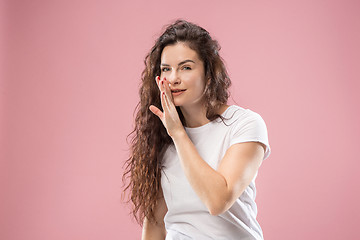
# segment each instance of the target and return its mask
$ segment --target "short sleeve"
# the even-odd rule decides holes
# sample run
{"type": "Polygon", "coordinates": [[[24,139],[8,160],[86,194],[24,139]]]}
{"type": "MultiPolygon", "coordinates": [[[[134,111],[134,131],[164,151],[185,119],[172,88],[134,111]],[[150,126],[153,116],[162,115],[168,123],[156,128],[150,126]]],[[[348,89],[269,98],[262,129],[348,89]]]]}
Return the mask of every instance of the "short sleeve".
{"type": "Polygon", "coordinates": [[[265,160],[270,155],[271,151],[270,145],[269,145],[267,128],[265,122],[261,116],[257,113],[247,109],[249,111],[243,115],[232,124],[234,124],[231,135],[230,146],[236,143],[247,142],[254,141],[263,143],[266,147],[263,160],[265,160]]]}

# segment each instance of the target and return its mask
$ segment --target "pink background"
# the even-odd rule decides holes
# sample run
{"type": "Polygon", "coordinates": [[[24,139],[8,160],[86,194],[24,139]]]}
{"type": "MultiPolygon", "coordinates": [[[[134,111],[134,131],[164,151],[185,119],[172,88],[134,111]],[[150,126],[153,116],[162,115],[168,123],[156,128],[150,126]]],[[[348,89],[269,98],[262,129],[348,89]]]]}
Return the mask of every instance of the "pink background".
{"type": "Polygon", "coordinates": [[[220,53],[225,60],[233,84],[230,105],[234,103],[257,112],[263,117],[267,125],[272,153],[260,168],[257,183],[258,218],[266,240],[341,239],[359,239],[360,203],[359,153],[360,121],[359,93],[360,87],[360,2],[355,0],[249,1],[81,1],[9,0],[0,2],[1,58],[1,76],[0,107],[1,111],[0,214],[0,240],[57,240],[140,239],[141,229],[128,214],[130,207],[120,203],[122,166],[129,153],[126,137],[133,128],[133,112],[138,100],[138,86],[144,58],[165,25],[180,17],[204,26],[222,46],[220,53]]]}

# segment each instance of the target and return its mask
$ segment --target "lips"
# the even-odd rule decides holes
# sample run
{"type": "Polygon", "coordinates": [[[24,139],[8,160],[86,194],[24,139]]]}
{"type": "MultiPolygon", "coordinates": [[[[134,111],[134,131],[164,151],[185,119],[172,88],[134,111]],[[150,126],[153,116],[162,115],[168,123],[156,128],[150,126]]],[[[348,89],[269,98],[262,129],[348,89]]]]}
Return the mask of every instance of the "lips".
{"type": "Polygon", "coordinates": [[[180,96],[178,95],[184,94],[182,93],[186,91],[184,90],[173,90],[171,94],[172,94],[173,97],[180,96]]]}
{"type": "Polygon", "coordinates": [[[187,89],[181,90],[183,89],[175,89],[170,91],[173,93],[182,92],[186,90],[187,89]]]}

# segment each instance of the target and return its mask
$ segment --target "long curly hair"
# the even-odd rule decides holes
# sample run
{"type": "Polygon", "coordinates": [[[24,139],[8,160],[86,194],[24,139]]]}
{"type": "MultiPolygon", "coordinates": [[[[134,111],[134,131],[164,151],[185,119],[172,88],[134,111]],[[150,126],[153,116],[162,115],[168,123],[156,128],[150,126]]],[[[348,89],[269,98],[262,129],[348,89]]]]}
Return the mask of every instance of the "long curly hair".
{"type": "MultiPolygon", "coordinates": [[[[139,225],[143,227],[143,222],[145,217],[151,222],[156,222],[154,211],[162,191],[161,186],[162,155],[168,146],[173,143],[165,128],[159,118],[148,109],[151,104],[163,111],[160,98],[160,91],[155,80],[155,76],[160,75],[161,71],[160,66],[162,52],[165,46],[169,45],[173,45],[180,42],[185,43],[188,47],[197,52],[200,59],[204,64],[206,84],[204,94],[206,113],[206,117],[211,121],[219,117],[223,120],[223,117],[217,113],[220,107],[227,102],[230,95],[229,89],[231,82],[222,58],[219,54],[220,46],[216,40],[212,39],[209,33],[203,28],[195,24],[182,19],[177,19],[173,24],[165,25],[166,29],[156,41],[154,45],[146,56],[144,61],[145,67],[141,75],[141,80],[139,92],[140,100],[135,109],[136,113],[134,130],[127,137],[132,136],[131,143],[130,156],[125,162],[126,168],[121,180],[126,186],[126,180],[129,179],[127,186],[122,192],[122,196],[125,196],[126,191],[130,189],[130,195],[126,203],[131,200],[133,205],[131,213],[139,225]]],[[[182,124],[187,127],[186,122],[179,106],[176,106],[182,124]]]]}

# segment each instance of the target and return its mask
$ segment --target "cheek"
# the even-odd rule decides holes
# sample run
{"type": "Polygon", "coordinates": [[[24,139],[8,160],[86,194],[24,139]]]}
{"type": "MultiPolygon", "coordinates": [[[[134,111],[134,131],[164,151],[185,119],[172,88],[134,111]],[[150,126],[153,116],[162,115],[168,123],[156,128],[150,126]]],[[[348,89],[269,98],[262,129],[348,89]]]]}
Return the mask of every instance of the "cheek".
{"type": "Polygon", "coordinates": [[[200,90],[198,91],[203,91],[205,87],[205,83],[204,79],[200,78],[198,78],[195,84],[196,84],[196,88],[200,90]]]}
{"type": "Polygon", "coordinates": [[[197,84],[197,89],[201,92],[204,90],[205,86],[203,83],[203,82],[198,81],[200,82],[197,84]]]}

